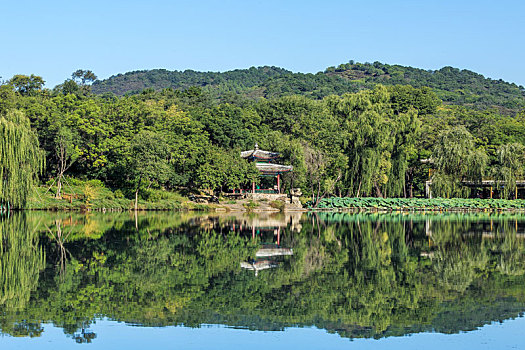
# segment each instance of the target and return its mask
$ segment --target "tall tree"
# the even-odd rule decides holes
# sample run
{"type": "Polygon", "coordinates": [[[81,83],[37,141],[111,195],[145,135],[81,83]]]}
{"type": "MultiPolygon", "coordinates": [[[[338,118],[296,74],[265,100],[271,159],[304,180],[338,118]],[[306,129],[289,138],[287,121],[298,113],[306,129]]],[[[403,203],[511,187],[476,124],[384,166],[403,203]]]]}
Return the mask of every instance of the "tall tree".
{"type": "Polygon", "coordinates": [[[169,148],[163,134],[147,131],[141,131],[131,142],[129,151],[130,153],[129,175],[135,187],[135,210],[138,210],[138,196],[141,186],[146,185],[151,186],[152,183],[159,185],[163,184],[168,179],[170,170],[169,161],[169,148]]]}
{"type": "Polygon", "coordinates": [[[75,82],[79,83],[83,86],[85,85],[89,85],[94,82],[97,78],[97,76],[90,70],[84,70],[80,69],[72,73],[72,78],[75,82]]]}
{"type": "Polygon", "coordinates": [[[484,150],[477,148],[473,137],[462,125],[445,131],[440,134],[434,148],[432,159],[436,169],[432,177],[433,189],[437,195],[449,198],[455,196],[468,196],[469,190],[463,183],[463,181],[481,181],[486,169],[488,158],[484,150]]]}
{"type": "Polygon", "coordinates": [[[36,134],[31,130],[29,120],[21,111],[15,110],[11,110],[4,116],[0,115],[0,203],[4,205],[9,205],[15,208],[21,208],[25,205],[28,195],[32,190],[38,174],[43,170],[44,164],[44,159],[43,154],[39,148],[39,144],[36,134]]]}
{"type": "Polygon", "coordinates": [[[345,177],[345,185],[347,189],[347,194],[358,197],[364,194],[370,195],[374,192],[379,196],[384,196],[381,190],[389,181],[388,177],[392,167],[392,153],[395,142],[395,123],[393,119],[393,113],[390,107],[390,96],[386,88],[380,85],[371,91],[363,91],[357,94],[347,94],[340,98],[335,96],[326,99],[332,113],[339,118],[342,130],[346,133],[347,137],[345,152],[349,160],[349,168],[345,177]]]}
{"type": "Polygon", "coordinates": [[[495,170],[496,174],[496,178],[500,181],[503,189],[503,196],[508,198],[515,196],[516,184],[516,180],[522,180],[525,173],[525,146],[519,143],[513,143],[511,144],[505,144],[499,147],[497,151],[498,163],[495,170]]]}
{"type": "Polygon", "coordinates": [[[31,95],[41,90],[45,83],[42,77],[38,76],[32,74],[31,76],[21,75],[16,75],[12,77],[9,81],[9,85],[13,86],[21,95],[31,95]]]}
{"type": "Polygon", "coordinates": [[[62,181],[64,174],[73,164],[81,154],[81,152],[78,146],[78,135],[70,129],[62,126],[58,130],[54,139],[55,149],[55,153],[57,161],[57,187],[56,198],[61,198],[62,181]]]}

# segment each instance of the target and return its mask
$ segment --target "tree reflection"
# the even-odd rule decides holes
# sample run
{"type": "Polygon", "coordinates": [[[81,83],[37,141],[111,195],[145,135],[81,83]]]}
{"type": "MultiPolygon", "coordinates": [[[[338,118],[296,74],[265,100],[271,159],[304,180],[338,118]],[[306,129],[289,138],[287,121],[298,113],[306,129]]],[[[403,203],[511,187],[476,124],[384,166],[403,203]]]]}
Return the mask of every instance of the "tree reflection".
{"type": "Polygon", "coordinates": [[[277,330],[293,326],[316,326],[346,337],[380,337],[439,329],[445,332],[457,332],[478,327],[494,320],[516,317],[525,310],[524,238],[521,218],[500,216],[314,213],[303,216],[302,220],[281,215],[264,218],[228,216],[177,216],[170,214],[131,215],[125,213],[112,216],[103,215],[56,217],[34,213],[29,222],[21,215],[1,222],[2,242],[2,332],[15,335],[36,336],[42,332],[41,322],[52,322],[77,342],[90,342],[97,336],[88,329],[96,318],[101,316],[138,325],[159,326],[183,324],[187,326],[215,323],[260,330],[277,330]],[[278,262],[275,268],[260,271],[257,276],[241,268],[241,262],[253,259],[262,247],[277,247],[294,253],[271,257],[278,262]],[[44,250],[48,252],[47,267],[38,277],[43,268],[44,250]]]}
{"type": "Polygon", "coordinates": [[[26,215],[22,213],[17,213],[10,217],[0,216],[0,305],[10,309],[21,309],[25,307],[29,300],[31,291],[34,291],[38,285],[39,273],[44,267],[44,254],[42,249],[39,245],[39,238],[34,227],[28,227],[26,215]]]}

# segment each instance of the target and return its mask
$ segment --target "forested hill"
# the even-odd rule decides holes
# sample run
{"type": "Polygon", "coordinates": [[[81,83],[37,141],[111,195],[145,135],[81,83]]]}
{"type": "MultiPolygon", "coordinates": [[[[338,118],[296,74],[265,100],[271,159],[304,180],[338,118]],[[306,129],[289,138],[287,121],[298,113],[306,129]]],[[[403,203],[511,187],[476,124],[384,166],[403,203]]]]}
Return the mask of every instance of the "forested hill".
{"type": "Polygon", "coordinates": [[[117,95],[123,95],[127,93],[137,93],[150,88],[156,90],[160,90],[165,88],[182,89],[186,89],[193,86],[204,87],[212,87],[220,93],[233,90],[239,92],[255,87],[262,87],[266,81],[274,77],[292,73],[282,68],[264,66],[266,67],[252,67],[248,69],[241,69],[224,72],[200,72],[191,70],[179,71],[170,71],[163,69],[146,70],[130,72],[113,76],[105,80],[95,82],[92,88],[93,92],[99,94],[111,92],[117,95]]]}
{"type": "Polygon", "coordinates": [[[512,109],[525,107],[525,87],[500,80],[494,80],[477,73],[467,70],[462,70],[451,67],[444,67],[438,70],[427,70],[397,65],[389,65],[376,62],[372,64],[363,64],[350,62],[336,67],[330,67],[326,69],[325,74],[344,78],[356,82],[360,82],[368,87],[379,83],[386,85],[407,84],[417,88],[425,86],[432,88],[443,101],[454,104],[482,106],[499,106],[512,109]]]}
{"type": "Polygon", "coordinates": [[[165,88],[182,89],[197,86],[217,98],[229,93],[241,94],[250,98],[264,97],[269,98],[290,95],[303,95],[319,99],[331,94],[341,94],[371,88],[377,84],[390,85],[410,85],[416,87],[429,86],[446,103],[471,106],[480,108],[497,107],[509,110],[525,109],[525,88],[512,83],[486,78],[482,75],[468,70],[446,67],[436,70],[427,70],[397,65],[390,65],[377,62],[364,64],[351,61],[336,67],[328,67],[325,71],[314,74],[294,73],[278,67],[255,67],[224,72],[170,71],[162,69],[136,71],[117,75],[93,84],[93,92],[100,94],[111,92],[118,95],[129,93],[137,93],[149,88],[160,90],[165,88]]]}

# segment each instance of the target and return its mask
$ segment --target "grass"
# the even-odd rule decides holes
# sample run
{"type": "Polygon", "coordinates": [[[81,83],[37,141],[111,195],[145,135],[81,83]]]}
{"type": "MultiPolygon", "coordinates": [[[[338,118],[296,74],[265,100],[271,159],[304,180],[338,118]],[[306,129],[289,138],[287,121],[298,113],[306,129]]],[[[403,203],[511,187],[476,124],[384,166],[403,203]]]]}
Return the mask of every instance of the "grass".
{"type": "MultiPolygon", "coordinates": [[[[84,181],[76,179],[68,179],[68,184],[64,186],[62,191],[63,195],[62,198],[55,198],[56,186],[42,186],[35,189],[28,199],[26,209],[43,210],[101,210],[105,209],[120,210],[129,210],[134,208],[134,200],[126,198],[120,190],[112,191],[103,185],[102,182],[96,180],[84,181]]],[[[210,206],[203,204],[193,203],[179,193],[161,190],[149,189],[140,194],[142,198],[138,202],[138,208],[141,210],[209,210],[210,206]]]]}

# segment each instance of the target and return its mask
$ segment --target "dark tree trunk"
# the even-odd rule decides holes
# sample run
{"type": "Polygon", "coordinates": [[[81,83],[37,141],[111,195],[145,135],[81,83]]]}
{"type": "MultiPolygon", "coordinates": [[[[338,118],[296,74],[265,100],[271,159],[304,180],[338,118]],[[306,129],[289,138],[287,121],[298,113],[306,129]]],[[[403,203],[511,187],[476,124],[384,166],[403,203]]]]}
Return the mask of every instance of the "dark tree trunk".
{"type": "Polygon", "coordinates": [[[379,187],[376,182],[374,182],[374,186],[376,190],[376,193],[377,197],[383,198],[383,195],[379,187]]]}

